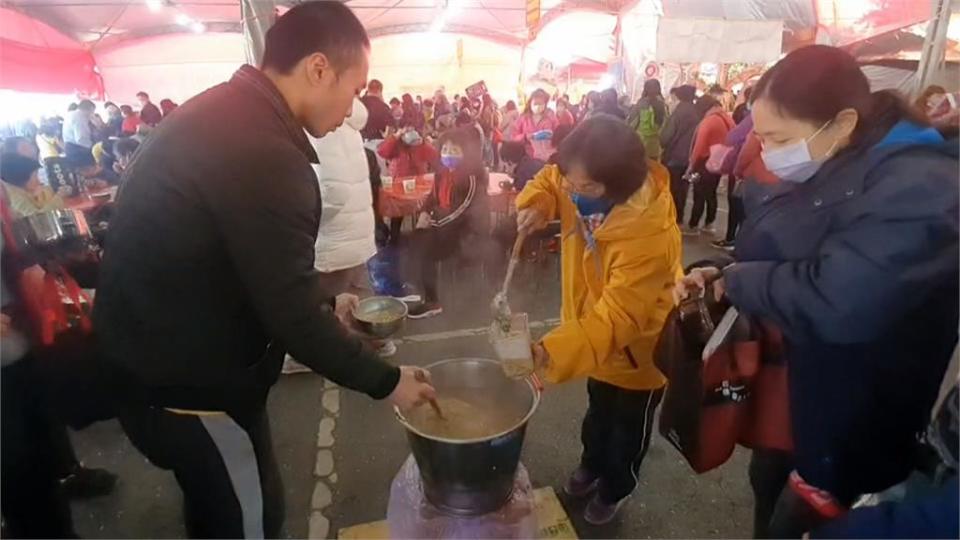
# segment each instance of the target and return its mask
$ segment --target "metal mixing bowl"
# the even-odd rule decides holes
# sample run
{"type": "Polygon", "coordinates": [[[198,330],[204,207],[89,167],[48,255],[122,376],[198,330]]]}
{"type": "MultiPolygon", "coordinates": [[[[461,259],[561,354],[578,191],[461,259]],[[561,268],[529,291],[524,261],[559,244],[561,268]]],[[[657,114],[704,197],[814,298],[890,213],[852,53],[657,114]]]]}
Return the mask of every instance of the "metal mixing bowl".
{"type": "Polygon", "coordinates": [[[408,312],[406,304],[394,298],[385,296],[375,296],[361,300],[357,308],[353,311],[353,315],[358,325],[363,332],[377,338],[388,338],[402,328],[408,312]]]}

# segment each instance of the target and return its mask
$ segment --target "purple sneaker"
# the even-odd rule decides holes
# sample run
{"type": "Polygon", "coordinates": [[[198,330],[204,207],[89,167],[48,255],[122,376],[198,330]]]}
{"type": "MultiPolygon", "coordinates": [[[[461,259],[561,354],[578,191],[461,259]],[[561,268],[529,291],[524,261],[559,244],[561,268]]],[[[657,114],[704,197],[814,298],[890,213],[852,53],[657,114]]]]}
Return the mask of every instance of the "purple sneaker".
{"type": "Polygon", "coordinates": [[[587,496],[597,489],[599,482],[599,475],[592,472],[581,466],[570,475],[564,486],[564,491],[568,496],[579,498],[587,496]]]}
{"type": "Polygon", "coordinates": [[[608,504],[602,501],[598,493],[591,500],[588,504],[584,512],[584,518],[587,523],[598,526],[607,524],[613,520],[622,505],[624,504],[628,497],[626,497],[612,504],[608,504]]]}

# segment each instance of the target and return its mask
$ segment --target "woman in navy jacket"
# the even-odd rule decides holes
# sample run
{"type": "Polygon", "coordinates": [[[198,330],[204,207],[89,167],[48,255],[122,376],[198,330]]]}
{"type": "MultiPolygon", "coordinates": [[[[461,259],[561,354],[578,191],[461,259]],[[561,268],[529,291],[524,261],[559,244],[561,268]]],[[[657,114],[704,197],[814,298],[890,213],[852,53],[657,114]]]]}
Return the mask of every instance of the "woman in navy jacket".
{"type": "MultiPolygon", "coordinates": [[[[904,480],[915,466],[916,438],[926,423],[958,333],[958,168],[956,142],[948,143],[892,93],[873,93],[854,59],[841,49],[812,45],[790,53],[763,76],[753,91],[753,117],[766,167],[783,181],[773,185],[750,184],[745,195],[747,218],[737,238],[736,262],[724,269],[716,285],[741,312],[775,323],[784,334],[794,452],[785,456],[757,450],[751,465],[751,482],[757,499],[756,536],[796,537],[843,511],[859,494],[877,492],[904,480]]],[[[695,270],[677,285],[678,298],[722,271],[714,267],[695,270]]]]}

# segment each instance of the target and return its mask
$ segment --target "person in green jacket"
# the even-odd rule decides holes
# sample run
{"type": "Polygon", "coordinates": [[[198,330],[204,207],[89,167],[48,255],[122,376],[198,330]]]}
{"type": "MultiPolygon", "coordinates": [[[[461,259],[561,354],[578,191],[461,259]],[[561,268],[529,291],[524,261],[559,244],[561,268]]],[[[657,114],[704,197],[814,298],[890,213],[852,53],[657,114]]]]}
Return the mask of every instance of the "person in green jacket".
{"type": "Polygon", "coordinates": [[[661,153],[661,147],[659,133],[665,121],[667,114],[666,104],[662,95],[660,82],[656,78],[645,81],[641,97],[632,110],[627,120],[628,125],[637,133],[643,143],[649,159],[659,160],[661,153]]]}

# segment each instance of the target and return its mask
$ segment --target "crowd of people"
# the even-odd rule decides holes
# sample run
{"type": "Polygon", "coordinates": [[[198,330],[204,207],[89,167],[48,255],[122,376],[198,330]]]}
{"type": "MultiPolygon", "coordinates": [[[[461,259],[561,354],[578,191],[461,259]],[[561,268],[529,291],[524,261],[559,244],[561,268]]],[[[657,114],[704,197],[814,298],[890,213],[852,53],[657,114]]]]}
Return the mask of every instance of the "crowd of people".
{"type": "MultiPolygon", "coordinates": [[[[634,105],[610,89],[590,93],[578,102],[540,90],[500,107],[490,94],[383,97],[383,83],[368,79],[370,43],[359,19],[340,2],[306,2],[287,10],[267,33],[261,67],[243,66],[226,82],[190,100],[171,115],[172,103],[153,106],[142,92],[140,113],[108,103],[104,122],[87,100],[76,105],[58,127],[42,125],[35,138],[5,139],[0,173],[4,183],[4,211],[24,215],[50,208],[72,194],[39,179],[40,160],[65,160],[91,181],[110,168],[123,181],[99,270],[93,317],[99,369],[112,389],[111,408],[130,440],[154,465],[173,471],[183,494],[188,534],[197,537],[277,537],[283,521],[283,490],[271,440],[266,398],[286,362],[405,410],[436,396],[427,372],[386,362],[397,346],[351,331],[348,321],[361,296],[373,294],[367,263],[387,246],[405,250],[415,262],[410,318],[442,314],[439,262],[502,262],[516,235],[531,237],[559,222],[562,320],[531,348],[538,372],[550,384],[585,378],[589,399],[580,434],[584,453],[563,488],[570,497],[590,497],[583,516],[589,524],[608,524],[637,487],[659,407],[673,382],[654,362],[662,332],[677,304],[707,292],[764,330],[764,362],[786,363],[790,448],[753,447],[749,471],[756,537],[957,537],[957,377],[947,369],[957,345],[960,217],[955,94],[931,87],[912,105],[891,91],[873,92],[854,58],[839,48],[815,45],[791,52],[735,97],[720,86],[677,85],[664,96],[659,80],[648,80],[634,105]],[[429,192],[410,219],[378,214],[383,182],[432,175],[429,192]],[[490,218],[489,173],[509,173],[516,211],[504,232],[490,218]],[[856,508],[855,501],[930,472],[924,486],[877,506],[856,508]],[[683,235],[714,239],[717,257],[683,267],[683,235]],[[716,237],[717,189],[726,178],[729,213],[724,237],[716,237]]],[[[4,517],[14,535],[68,537],[74,534],[58,483],[65,470],[113,486],[108,472],[86,472],[68,451],[35,453],[65,428],[52,418],[36,430],[37,410],[29,404],[34,326],[19,279],[33,267],[7,253],[3,257],[4,517]]]]}
{"type": "Polygon", "coordinates": [[[43,117],[38,125],[30,121],[19,124],[14,133],[8,133],[2,138],[4,156],[0,158],[0,162],[19,163],[14,154],[29,158],[37,177],[35,182],[24,180],[23,175],[12,172],[2,178],[15,204],[15,214],[19,216],[61,206],[63,197],[79,196],[81,191],[102,189],[119,184],[124,169],[147,134],[176,109],[178,105],[169,99],[161,99],[159,107],[152,103],[148,94],[142,91],[137,93],[140,111],[136,111],[129,105],[117,105],[109,101],[102,104],[102,115],[93,101],[86,99],[69,105],[64,116],[43,117]],[[60,181],[66,177],[57,171],[65,172],[70,181],[60,181]],[[35,208],[29,206],[30,201],[36,201],[35,208]],[[31,197],[25,197],[24,189],[31,197]]]}

